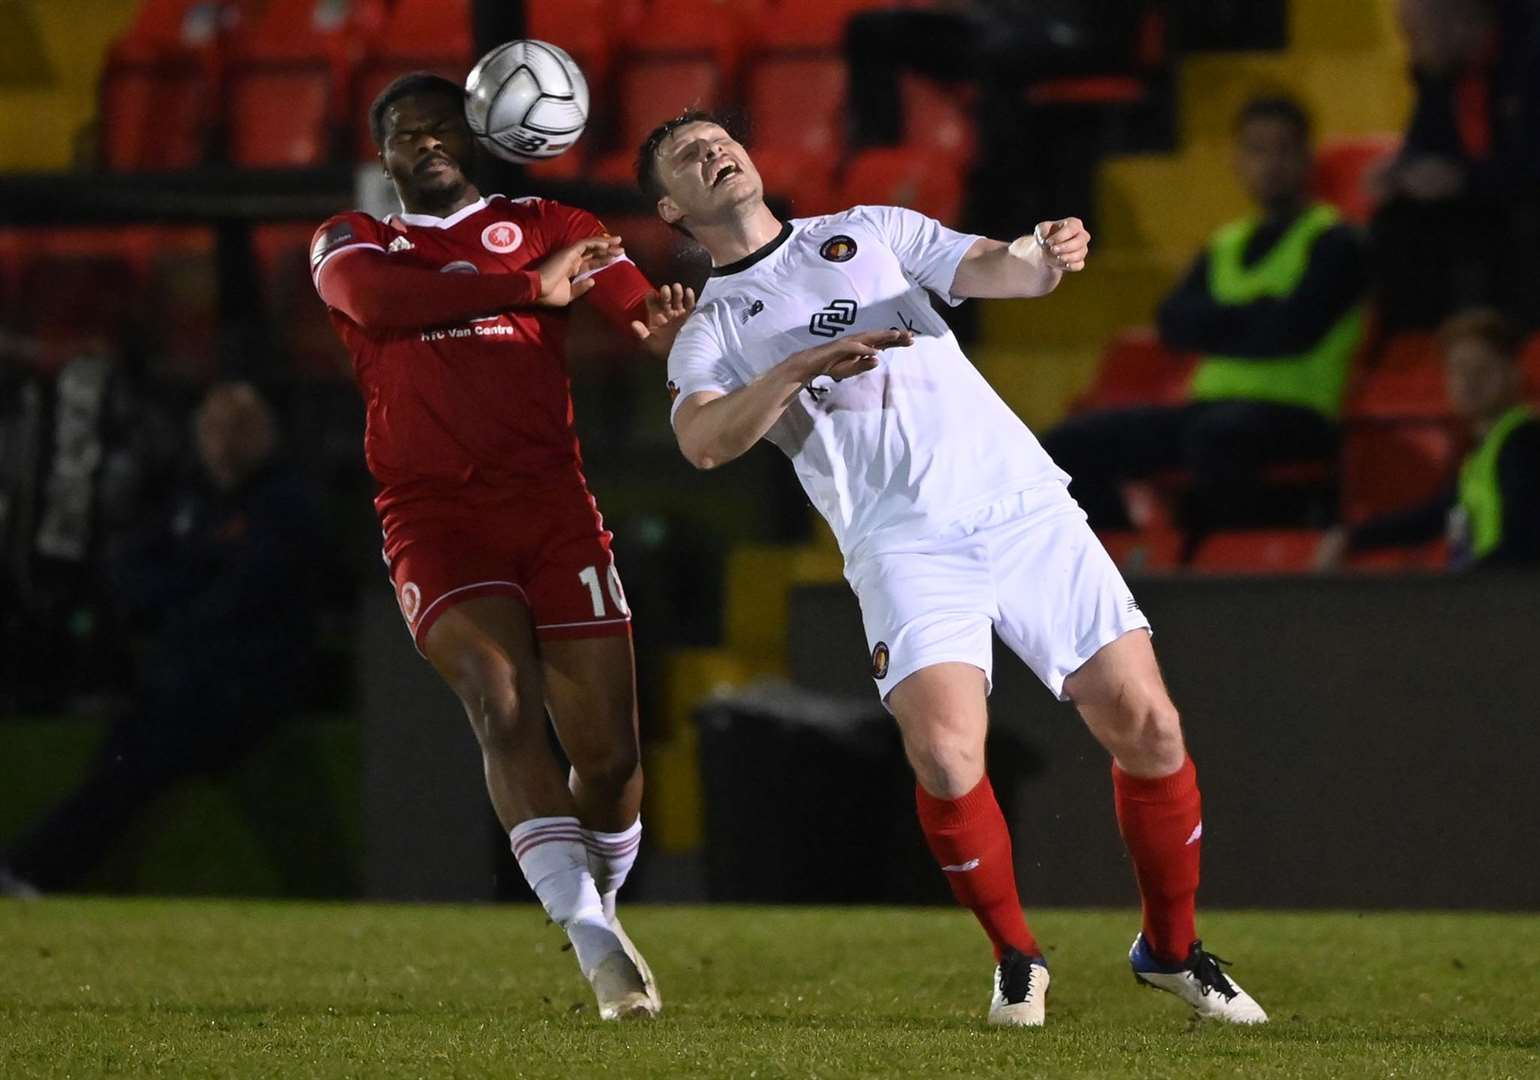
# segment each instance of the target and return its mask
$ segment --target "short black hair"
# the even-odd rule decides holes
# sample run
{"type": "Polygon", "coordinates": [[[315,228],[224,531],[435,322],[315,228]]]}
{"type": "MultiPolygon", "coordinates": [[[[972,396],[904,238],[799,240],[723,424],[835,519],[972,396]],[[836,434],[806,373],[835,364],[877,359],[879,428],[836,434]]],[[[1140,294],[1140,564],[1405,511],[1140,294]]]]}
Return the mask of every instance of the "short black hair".
{"type": "Polygon", "coordinates": [[[1253,97],[1238,111],[1232,129],[1238,134],[1246,125],[1255,120],[1276,120],[1293,126],[1302,141],[1307,144],[1311,141],[1313,124],[1309,113],[1297,100],[1282,94],[1273,94],[1253,97]]]}
{"type": "Polygon", "coordinates": [[[654,202],[666,195],[658,175],[656,157],[661,144],[678,129],[691,123],[711,123],[722,127],[732,135],[732,130],[726,120],[708,111],[697,109],[689,109],[660,124],[649,133],[639,148],[635,165],[637,184],[645,195],[654,202]]]}
{"type": "Polygon", "coordinates": [[[383,147],[385,136],[385,115],[388,108],[403,97],[423,95],[442,95],[463,103],[465,92],[462,86],[447,78],[429,71],[414,71],[402,75],[390,82],[376,97],[370,107],[369,113],[371,132],[377,147],[383,147]]]}

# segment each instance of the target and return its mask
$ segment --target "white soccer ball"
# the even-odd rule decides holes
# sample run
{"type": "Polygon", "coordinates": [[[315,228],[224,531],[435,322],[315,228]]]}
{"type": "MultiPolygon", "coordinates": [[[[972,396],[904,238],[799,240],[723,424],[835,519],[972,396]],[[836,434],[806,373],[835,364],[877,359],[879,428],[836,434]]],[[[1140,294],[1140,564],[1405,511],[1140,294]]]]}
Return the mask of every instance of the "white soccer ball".
{"type": "Polygon", "coordinates": [[[492,154],[509,161],[526,163],[554,158],[569,149],[585,129],[589,104],[587,81],[578,66],[565,51],[546,42],[531,39],[508,42],[483,55],[467,77],[465,111],[470,130],[492,154]]]}

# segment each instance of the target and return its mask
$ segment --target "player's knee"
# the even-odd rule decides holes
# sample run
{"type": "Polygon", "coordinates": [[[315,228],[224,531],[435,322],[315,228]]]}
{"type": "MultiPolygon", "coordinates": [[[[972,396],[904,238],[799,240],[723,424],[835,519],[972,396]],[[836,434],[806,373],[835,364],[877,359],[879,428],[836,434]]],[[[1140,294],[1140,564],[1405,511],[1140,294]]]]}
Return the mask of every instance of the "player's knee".
{"type": "Polygon", "coordinates": [[[619,796],[640,774],[640,754],[635,742],[627,744],[606,746],[600,750],[574,757],[573,764],[583,784],[589,788],[619,796]]]}
{"type": "Polygon", "coordinates": [[[1185,755],[1179,713],[1167,695],[1163,692],[1132,696],[1123,703],[1117,734],[1110,749],[1123,766],[1146,775],[1160,775],[1180,768],[1185,755]]]}
{"type": "Polygon", "coordinates": [[[524,736],[524,711],[522,698],[513,667],[502,657],[478,654],[462,664],[455,689],[463,704],[482,750],[509,750],[524,736]]]}
{"type": "Polygon", "coordinates": [[[908,734],[905,739],[908,756],[919,783],[933,796],[946,799],[960,798],[977,786],[985,772],[985,755],[982,741],[958,737],[956,732],[941,725],[927,732],[908,734]]]}

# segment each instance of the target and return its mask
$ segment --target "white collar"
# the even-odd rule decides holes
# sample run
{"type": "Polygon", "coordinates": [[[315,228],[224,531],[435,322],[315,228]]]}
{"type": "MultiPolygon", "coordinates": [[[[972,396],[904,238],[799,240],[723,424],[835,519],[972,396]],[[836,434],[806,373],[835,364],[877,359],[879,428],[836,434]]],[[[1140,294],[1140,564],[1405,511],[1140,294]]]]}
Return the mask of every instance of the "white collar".
{"type": "Polygon", "coordinates": [[[476,201],[464,207],[447,217],[402,212],[394,217],[411,226],[445,229],[452,227],[468,217],[486,208],[489,204],[487,198],[484,196],[476,201]]]}

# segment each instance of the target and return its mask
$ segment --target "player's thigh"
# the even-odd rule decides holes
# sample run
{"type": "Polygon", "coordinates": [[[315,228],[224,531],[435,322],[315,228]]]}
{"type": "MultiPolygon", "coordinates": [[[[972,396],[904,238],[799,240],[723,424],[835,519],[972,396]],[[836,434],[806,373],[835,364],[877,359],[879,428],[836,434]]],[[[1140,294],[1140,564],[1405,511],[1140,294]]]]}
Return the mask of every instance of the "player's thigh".
{"type": "Polygon", "coordinates": [[[987,557],[982,547],[965,537],[943,537],[893,550],[863,555],[847,563],[846,576],[859,601],[870,657],[870,672],[879,694],[891,710],[891,692],[917,671],[940,664],[961,663],[980,670],[987,693],[992,665],[992,620],[995,609],[987,557]]]}
{"type": "Polygon", "coordinates": [[[580,774],[623,782],[637,769],[639,753],[634,655],[629,633],[612,633],[594,637],[544,638],[541,643],[546,702],[564,750],[580,774]]]}
{"type": "Polygon", "coordinates": [[[1149,623],[1116,566],[1071,500],[1056,493],[1034,505],[1023,502],[1012,515],[987,532],[999,597],[1000,616],[995,628],[1002,640],[1060,700],[1069,700],[1065,683],[1105,646],[1135,629],[1148,629],[1149,623]]]}
{"type": "Polygon", "coordinates": [[[513,595],[483,595],[449,605],[438,614],[421,641],[424,656],[464,704],[479,734],[485,738],[542,737],[545,729],[544,692],[539,652],[530,609],[513,595]]]}

